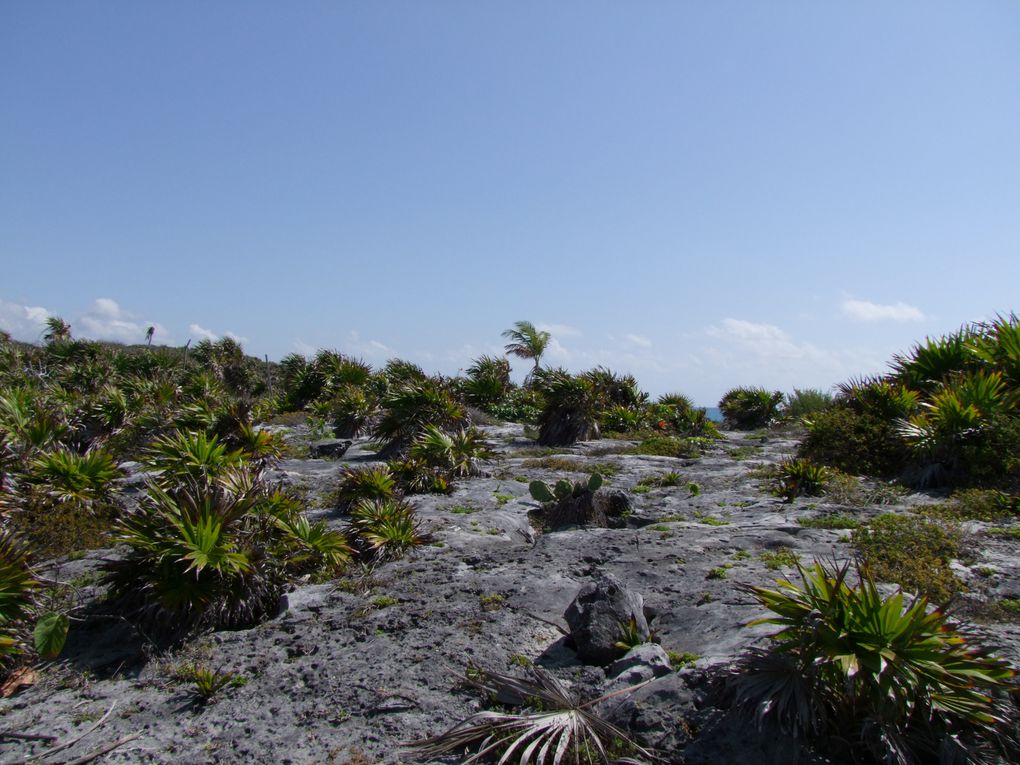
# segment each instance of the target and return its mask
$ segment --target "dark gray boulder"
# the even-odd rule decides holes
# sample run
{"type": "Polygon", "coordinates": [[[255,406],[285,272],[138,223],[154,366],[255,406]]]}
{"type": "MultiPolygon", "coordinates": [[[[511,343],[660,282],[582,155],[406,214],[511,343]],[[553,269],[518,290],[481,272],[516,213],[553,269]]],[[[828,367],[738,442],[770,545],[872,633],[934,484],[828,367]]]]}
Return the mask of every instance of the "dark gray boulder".
{"type": "Polygon", "coordinates": [[[583,586],[565,611],[564,618],[569,627],[569,633],[579,659],[584,663],[604,666],[620,657],[626,651],[617,645],[624,636],[624,631],[631,627],[641,642],[648,642],[650,632],[643,608],[643,599],[641,595],[628,589],[614,575],[602,573],[593,581],[583,586]]]}
{"type": "Polygon", "coordinates": [[[337,459],[342,458],[352,444],[352,440],[340,439],[324,439],[311,442],[309,448],[311,458],[320,458],[337,459]]]}

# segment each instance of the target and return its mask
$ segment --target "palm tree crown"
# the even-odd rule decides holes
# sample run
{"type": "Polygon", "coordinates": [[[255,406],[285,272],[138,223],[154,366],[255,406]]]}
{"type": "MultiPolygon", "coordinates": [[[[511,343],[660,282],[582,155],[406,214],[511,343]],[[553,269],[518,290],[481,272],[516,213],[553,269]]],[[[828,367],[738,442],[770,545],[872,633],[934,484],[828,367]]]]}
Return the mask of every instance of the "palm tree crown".
{"type": "Polygon", "coordinates": [[[524,359],[533,359],[536,371],[539,367],[540,359],[551,339],[550,333],[546,331],[539,331],[530,321],[519,321],[514,323],[514,328],[506,330],[501,334],[512,341],[505,346],[506,352],[524,359]]]}

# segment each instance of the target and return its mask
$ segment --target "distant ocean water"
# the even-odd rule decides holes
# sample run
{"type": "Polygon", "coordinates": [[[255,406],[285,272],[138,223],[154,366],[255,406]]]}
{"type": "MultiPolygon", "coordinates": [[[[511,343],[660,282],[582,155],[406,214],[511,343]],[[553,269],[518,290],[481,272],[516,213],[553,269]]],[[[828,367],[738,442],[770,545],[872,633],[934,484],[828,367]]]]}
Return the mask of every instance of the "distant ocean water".
{"type": "Polygon", "coordinates": [[[707,417],[711,420],[715,422],[721,422],[723,418],[720,409],[717,407],[704,407],[707,417]]]}

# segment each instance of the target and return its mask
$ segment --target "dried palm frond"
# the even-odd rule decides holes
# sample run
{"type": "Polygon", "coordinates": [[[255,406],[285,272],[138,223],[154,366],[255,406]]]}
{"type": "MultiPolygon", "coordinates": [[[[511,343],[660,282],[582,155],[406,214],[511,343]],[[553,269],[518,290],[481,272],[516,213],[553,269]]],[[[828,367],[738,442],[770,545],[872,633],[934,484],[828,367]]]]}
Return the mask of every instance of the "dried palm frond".
{"type": "Polygon", "coordinates": [[[632,759],[614,756],[621,749],[653,761],[657,759],[653,753],[634,742],[626,732],[598,715],[592,708],[611,697],[631,692],[645,684],[628,687],[586,702],[580,702],[554,677],[540,668],[532,668],[530,679],[483,671],[477,676],[468,678],[467,682],[492,698],[526,708],[516,713],[486,710],[474,714],[439,735],[408,745],[424,757],[432,758],[477,747],[477,751],[462,762],[469,765],[492,755],[499,755],[498,764],[518,763],[522,765],[559,765],[565,758],[575,765],[585,763],[638,762],[632,759]]]}

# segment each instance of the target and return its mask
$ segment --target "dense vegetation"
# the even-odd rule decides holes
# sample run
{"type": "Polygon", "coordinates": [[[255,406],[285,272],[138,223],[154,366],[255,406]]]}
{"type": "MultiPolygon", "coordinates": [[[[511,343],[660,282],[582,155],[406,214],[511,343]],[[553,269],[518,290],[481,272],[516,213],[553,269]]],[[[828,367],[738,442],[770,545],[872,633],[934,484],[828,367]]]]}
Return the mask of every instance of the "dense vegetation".
{"type": "MultiPolygon", "coordinates": [[[[705,413],[680,392],[651,399],[631,376],[600,367],[577,374],[540,365],[550,336],[524,321],[507,330],[507,353],[530,363],[524,384],[515,384],[508,359],[482,355],[459,377],[432,376],[408,361],[392,360],[379,369],[337,351],[287,356],[277,365],[248,357],[234,340],[204,341],[193,348],[127,347],[72,339],[70,326],[54,317],[41,347],[0,339],[0,657],[6,669],[29,655],[58,656],[78,604],[58,597],[37,573],[37,562],[100,547],[118,547],[101,571],[107,605],[160,643],[171,644],[202,630],[251,626],[274,614],[286,589],[296,581],[321,581],[344,575],[349,568],[395,559],[429,539],[407,497],[416,493],[449,493],[457,481],[481,474],[492,453],[477,425],[493,419],[523,422],[540,446],[564,446],[610,434],[632,439],[634,454],[690,456],[720,435],[705,413]],[[273,468],[284,455],[305,457],[307,446],[286,442],[268,423],[303,421],[315,439],[369,437],[377,458],[367,467],[343,467],[338,485],[324,498],[340,523],[309,520],[302,496],[272,482],[273,468]],[[140,491],[123,490],[130,460],[147,476],[140,491]]],[[[852,529],[850,547],[859,564],[800,567],[801,584],[782,581],[778,589],[746,588],[780,628],[769,649],[749,653],[734,667],[734,705],[847,761],[921,762],[937,755],[1014,757],[1012,669],[987,654],[941,607],[962,588],[951,565],[961,556],[960,517],[988,520],[1016,516],[1020,489],[1020,322],[1012,315],[918,345],[894,361],[888,375],[848,382],[833,396],[820,391],[733,388],[719,402],[727,427],[754,430],[789,424],[807,429],[798,455],[765,472],[766,485],[787,501],[824,494],[845,505],[879,505],[897,490],[888,483],[866,491],[856,475],[956,488],[953,500],[923,516],[886,515],[820,527],[852,529]],[[872,578],[899,583],[918,597],[880,596],[872,578]]],[[[585,482],[531,483],[531,494],[542,503],[595,494],[604,480],[598,472],[585,482]]],[[[550,686],[538,689],[577,717],[579,706],[550,686]]],[[[657,477],[655,486],[681,486],[680,475],[657,477]]],[[[515,720],[527,741],[534,718],[515,720]]],[[[594,732],[588,746],[603,746],[594,732]]]]}
{"type": "Polygon", "coordinates": [[[69,324],[53,316],[41,347],[0,339],[0,657],[23,653],[34,624],[48,628],[34,641],[48,653],[59,651],[72,603],[56,614],[42,608],[41,585],[31,562],[119,544],[122,553],[104,566],[109,604],[155,639],[174,641],[201,629],[252,625],[273,613],[286,586],[300,577],[324,578],[339,575],[352,563],[392,558],[427,540],[406,494],[450,491],[455,481],[478,473],[491,452],[474,423],[491,417],[538,425],[540,443],[561,445],[611,432],[669,439],[669,449],[680,450],[686,439],[716,435],[713,424],[685,396],[672,395],[651,403],[633,378],[600,368],[578,375],[542,368],[539,362],[550,336],[524,321],[506,332],[508,354],[533,362],[524,386],[512,383],[508,359],[482,356],[459,378],[429,375],[412,363],[393,359],[380,369],[336,351],[322,350],[309,359],[293,353],[275,365],[248,357],[234,340],[204,341],[192,348],[132,347],[74,339],[69,324]],[[339,487],[327,498],[345,521],[340,529],[306,519],[300,498],[271,483],[269,471],[291,445],[255,423],[296,416],[319,438],[369,436],[377,444],[379,461],[369,468],[346,469],[339,487]],[[149,477],[140,498],[123,493],[124,462],[139,462],[149,477]]]}

